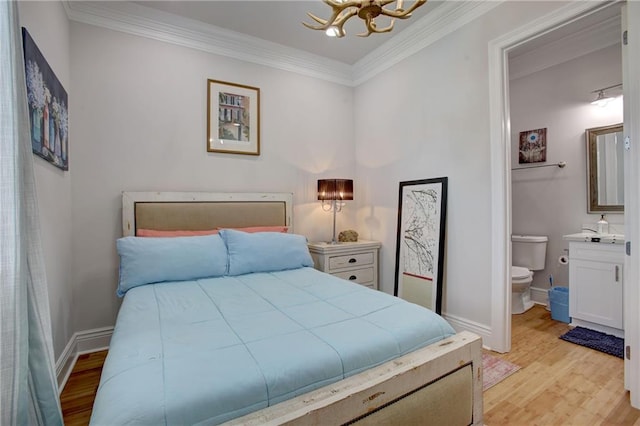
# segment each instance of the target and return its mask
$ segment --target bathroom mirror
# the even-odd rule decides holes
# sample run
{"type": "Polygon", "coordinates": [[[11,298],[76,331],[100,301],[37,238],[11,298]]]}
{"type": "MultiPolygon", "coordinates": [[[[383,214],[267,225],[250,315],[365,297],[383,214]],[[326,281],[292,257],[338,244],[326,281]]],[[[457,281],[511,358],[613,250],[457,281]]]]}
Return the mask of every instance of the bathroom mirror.
{"type": "Polygon", "coordinates": [[[613,125],[586,129],[587,157],[588,199],[588,213],[623,212],[624,208],[624,158],[623,135],[623,124],[613,125]]]}

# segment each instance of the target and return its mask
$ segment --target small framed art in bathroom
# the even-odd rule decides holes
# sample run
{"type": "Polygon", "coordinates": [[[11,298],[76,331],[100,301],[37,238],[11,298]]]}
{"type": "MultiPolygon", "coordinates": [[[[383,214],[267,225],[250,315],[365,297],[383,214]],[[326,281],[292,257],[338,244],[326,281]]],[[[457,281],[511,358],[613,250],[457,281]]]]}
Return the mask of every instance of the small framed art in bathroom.
{"type": "Polygon", "coordinates": [[[524,131],[519,133],[519,164],[546,162],[547,142],[547,128],[536,129],[524,131]]]}
{"type": "Polygon", "coordinates": [[[447,177],[400,182],[398,216],[394,295],[427,308],[439,314],[441,313],[442,303],[444,252],[447,195],[447,177]]]}

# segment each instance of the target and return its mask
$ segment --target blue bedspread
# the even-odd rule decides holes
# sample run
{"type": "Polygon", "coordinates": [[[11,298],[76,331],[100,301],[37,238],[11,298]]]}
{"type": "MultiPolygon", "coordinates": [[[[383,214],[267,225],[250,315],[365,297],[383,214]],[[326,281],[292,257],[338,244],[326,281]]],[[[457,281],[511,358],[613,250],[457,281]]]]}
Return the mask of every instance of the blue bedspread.
{"type": "Polygon", "coordinates": [[[339,380],[454,334],[454,330],[441,317],[426,309],[386,294],[307,268],[293,270],[148,285],[134,288],[127,293],[120,310],[102,375],[91,419],[93,425],[121,425],[125,424],[158,425],[217,424],[285,400],[339,380]]]}

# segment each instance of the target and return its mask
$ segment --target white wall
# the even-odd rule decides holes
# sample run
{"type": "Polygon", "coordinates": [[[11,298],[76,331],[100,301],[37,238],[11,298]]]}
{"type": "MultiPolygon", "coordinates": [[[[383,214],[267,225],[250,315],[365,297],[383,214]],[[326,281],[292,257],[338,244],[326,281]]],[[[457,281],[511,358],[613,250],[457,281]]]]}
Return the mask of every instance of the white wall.
{"type": "MultiPolygon", "coordinates": [[[[587,169],[585,129],[623,122],[621,100],[602,108],[589,104],[595,97],[594,90],[620,83],[622,79],[622,69],[621,46],[618,44],[509,82],[510,92],[512,143],[512,168],[523,167],[518,162],[518,132],[547,127],[547,164],[567,161],[566,168],[542,168],[512,171],[512,230],[514,234],[548,235],[549,239],[545,270],[536,272],[532,286],[546,290],[549,286],[549,274],[554,276],[554,285],[568,285],[568,266],[560,266],[557,260],[568,247],[568,243],[562,239],[563,235],[579,232],[583,224],[593,224],[592,229],[601,215],[587,214],[587,169]]],[[[607,218],[611,224],[623,224],[624,214],[607,214],[607,218]]]]}
{"type": "Polygon", "coordinates": [[[501,35],[563,5],[555,2],[509,2],[502,5],[355,89],[355,111],[357,181],[368,183],[358,211],[358,228],[363,235],[382,241],[381,284],[384,291],[393,292],[399,181],[449,176],[443,312],[449,317],[490,330],[491,318],[491,191],[488,82],[488,42],[501,35]]]}
{"type": "MultiPolygon", "coordinates": [[[[70,107],[75,123],[71,128],[73,171],[73,230],[75,330],[83,330],[113,325],[119,304],[115,296],[118,266],[115,244],[121,229],[121,191],[151,191],[290,192],[294,193],[294,232],[306,235],[311,240],[330,239],[332,217],[323,211],[316,199],[316,179],[323,177],[353,177],[354,161],[353,93],[351,88],[291,73],[226,58],[170,44],[78,23],[71,23],[71,67],[74,84],[74,100],[70,107]],[[259,87],[261,91],[261,156],[206,153],[206,98],[208,78],[259,87]]],[[[355,221],[355,208],[348,208],[338,218],[338,228],[343,229],[355,221]]],[[[355,197],[359,197],[366,182],[356,182],[355,197]]]]}
{"type": "MultiPolygon", "coordinates": [[[[71,187],[71,177],[76,159],[74,153],[75,141],[70,137],[70,170],[65,172],[42,159],[34,155],[34,166],[47,279],[52,323],[54,354],[57,359],[75,331],[72,322],[71,260],[72,256],[71,187]]],[[[74,96],[71,90],[70,77],[69,24],[64,8],[60,2],[19,2],[20,25],[27,29],[69,96],[70,106],[74,101],[74,96]]],[[[70,113],[70,127],[74,125],[73,115],[70,113]]]]}

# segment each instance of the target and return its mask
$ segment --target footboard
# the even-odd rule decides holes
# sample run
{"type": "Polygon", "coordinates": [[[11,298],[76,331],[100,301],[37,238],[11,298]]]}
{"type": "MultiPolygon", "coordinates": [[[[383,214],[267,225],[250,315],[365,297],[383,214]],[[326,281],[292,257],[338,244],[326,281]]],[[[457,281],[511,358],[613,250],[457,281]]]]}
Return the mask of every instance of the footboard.
{"type": "Polygon", "coordinates": [[[345,424],[368,425],[391,424],[449,425],[482,424],[482,369],[481,338],[469,332],[461,332],[449,338],[328,386],[281,403],[230,421],[225,425],[327,425],[341,425],[345,424]]]}

